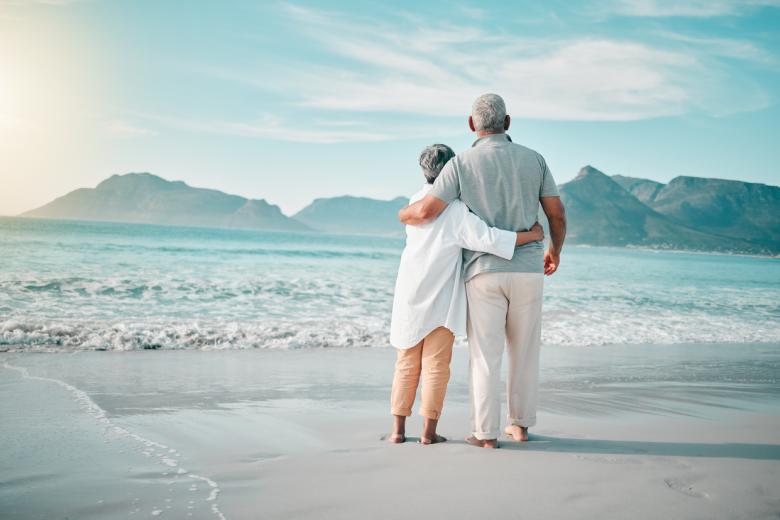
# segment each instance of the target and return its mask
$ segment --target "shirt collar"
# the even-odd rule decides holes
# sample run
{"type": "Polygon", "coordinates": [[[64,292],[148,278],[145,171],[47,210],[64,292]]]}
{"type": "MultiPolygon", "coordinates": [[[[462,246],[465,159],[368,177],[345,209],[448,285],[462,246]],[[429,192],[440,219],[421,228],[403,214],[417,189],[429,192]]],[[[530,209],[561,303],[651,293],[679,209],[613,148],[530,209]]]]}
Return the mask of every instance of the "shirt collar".
{"type": "Polygon", "coordinates": [[[498,134],[489,134],[475,140],[471,147],[475,147],[484,144],[491,143],[495,143],[512,142],[511,138],[508,134],[504,133],[498,134]]]}

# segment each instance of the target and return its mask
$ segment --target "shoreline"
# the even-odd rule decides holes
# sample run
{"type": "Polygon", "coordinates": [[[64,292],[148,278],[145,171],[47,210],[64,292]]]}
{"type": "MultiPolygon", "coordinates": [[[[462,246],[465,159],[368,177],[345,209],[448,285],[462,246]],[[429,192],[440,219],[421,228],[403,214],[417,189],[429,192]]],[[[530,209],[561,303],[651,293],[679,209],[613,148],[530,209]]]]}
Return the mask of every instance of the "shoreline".
{"type": "MultiPolygon", "coordinates": [[[[63,347],[51,344],[0,344],[0,355],[27,354],[72,354],[92,352],[122,353],[155,352],[219,352],[242,351],[276,351],[280,352],[313,351],[338,351],[393,350],[392,346],[388,343],[383,345],[357,347],[353,346],[275,347],[206,346],[200,347],[164,347],[129,349],[85,348],[63,347]]],[[[765,341],[731,342],[727,341],[664,343],[610,343],[577,345],[573,344],[542,344],[541,349],[582,350],[612,348],[643,349],[652,348],[678,348],[721,347],[727,348],[743,346],[750,347],[774,347],[780,349],[780,343],[769,340],[765,341]]],[[[465,338],[457,338],[454,347],[457,351],[466,349],[465,338]]]]}

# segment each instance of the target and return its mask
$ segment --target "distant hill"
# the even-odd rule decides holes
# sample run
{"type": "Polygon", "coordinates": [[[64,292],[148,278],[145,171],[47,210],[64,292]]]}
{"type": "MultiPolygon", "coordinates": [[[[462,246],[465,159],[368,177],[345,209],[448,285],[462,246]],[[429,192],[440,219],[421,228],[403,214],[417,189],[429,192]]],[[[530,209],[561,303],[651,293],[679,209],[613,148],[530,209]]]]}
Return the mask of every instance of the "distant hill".
{"type": "Polygon", "coordinates": [[[676,177],[666,185],[643,179],[614,176],[615,180],[654,210],[682,224],[710,233],[746,241],[758,247],[764,246],[780,252],[780,187],[739,181],[682,176],[676,177]]]}
{"type": "Polygon", "coordinates": [[[648,204],[654,200],[660,190],[664,187],[663,183],[658,182],[646,179],[627,177],[620,175],[613,175],[612,179],[643,203],[648,204]]]}
{"type": "Polygon", "coordinates": [[[315,199],[312,203],[294,215],[293,218],[307,225],[316,230],[335,233],[367,233],[387,235],[402,235],[405,229],[398,221],[397,215],[399,210],[408,204],[408,198],[400,197],[387,201],[361,197],[345,196],[315,199]]]}
{"type": "MultiPolygon", "coordinates": [[[[558,187],[568,215],[568,240],[574,243],[596,245],[624,246],[628,245],[663,248],[744,252],[760,252],[765,251],[746,240],[738,239],[726,240],[722,237],[687,225],[657,211],[641,201],[614,179],[590,166],[585,166],[573,180],[558,187]]],[[[648,194],[650,185],[645,183],[637,183],[633,186],[648,194]]]]}
{"type": "MultiPolygon", "coordinates": [[[[653,248],[769,254],[780,254],[780,187],[736,181],[680,176],[665,184],[650,180],[616,175],[611,177],[591,166],[585,166],[574,180],[558,186],[568,214],[568,242],[604,246],[637,246],[653,248]]],[[[316,199],[292,217],[285,216],[278,207],[263,200],[250,199],[213,190],[191,187],[180,181],[173,182],[148,173],[131,173],[109,177],[95,188],[78,189],[21,216],[211,227],[293,231],[312,231],[385,235],[403,235],[403,226],[397,221],[397,212],[409,201],[404,197],[386,200],[349,196],[316,199]]]]}
{"type": "Polygon", "coordinates": [[[100,183],[96,188],[82,188],[71,192],[43,206],[20,215],[26,217],[107,221],[207,227],[240,228],[293,231],[310,230],[307,226],[282,214],[279,208],[263,200],[249,199],[215,190],[190,187],[182,181],[170,181],[148,173],[131,173],[123,175],[114,175],[100,183]]]}

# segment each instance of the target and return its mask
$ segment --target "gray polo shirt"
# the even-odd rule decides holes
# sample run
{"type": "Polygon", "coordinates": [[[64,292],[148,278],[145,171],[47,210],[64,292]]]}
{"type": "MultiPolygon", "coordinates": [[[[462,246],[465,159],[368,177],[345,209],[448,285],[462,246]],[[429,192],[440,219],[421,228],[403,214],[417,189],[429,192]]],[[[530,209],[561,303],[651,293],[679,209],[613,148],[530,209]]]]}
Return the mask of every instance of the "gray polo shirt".
{"type": "MultiPolygon", "coordinates": [[[[559,196],[557,187],[544,159],[539,153],[515,143],[505,133],[486,136],[476,140],[471,148],[459,154],[447,163],[436,180],[430,194],[448,203],[459,198],[478,216],[491,226],[518,231],[528,229],[538,220],[540,197],[559,196]]],[[[465,280],[484,272],[520,272],[543,273],[543,256],[544,246],[540,241],[516,247],[512,260],[506,260],[490,254],[464,250],[465,280]]]]}

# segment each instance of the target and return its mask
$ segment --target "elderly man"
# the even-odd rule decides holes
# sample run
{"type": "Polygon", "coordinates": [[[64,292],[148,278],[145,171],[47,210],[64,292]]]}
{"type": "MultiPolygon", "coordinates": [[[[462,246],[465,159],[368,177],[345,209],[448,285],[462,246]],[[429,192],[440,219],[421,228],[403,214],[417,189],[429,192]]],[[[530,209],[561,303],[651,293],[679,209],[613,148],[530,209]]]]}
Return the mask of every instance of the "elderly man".
{"type": "Polygon", "coordinates": [[[506,345],[508,364],[507,392],[508,422],[505,432],[519,442],[527,440],[527,429],[536,423],[543,277],[554,273],[558,267],[566,229],[565,213],[553,178],[543,157],[533,150],[512,142],[506,132],[511,124],[503,99],[496,94],[484,94],[474,102],[468,126],[478,135],[472,147],[449,161],[426,196],[400,211],[399,218],[406,225],[422,224],[436,218],[452,202],[459,199],[489,225],[504,229],[528,229],[537,221],[539,203],[548,218],[551,241],[546,253],[541,242],[532,242],[517,248],[510,261],[491,254],[464,250],[464,267],[468,308],[467,332],[470,354],[470,386],[472,410],[472,436],[466,440],[475,446],[497,448],[500,423],[500,371],[503,352],[506,345]]]}

